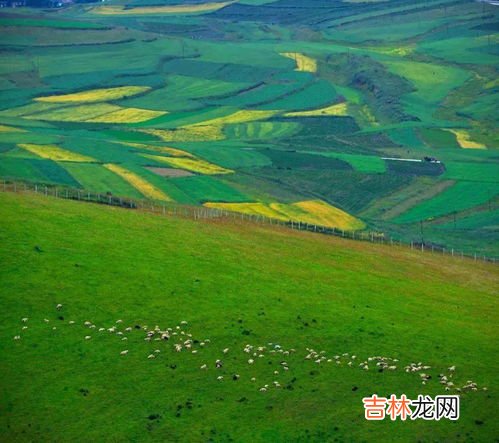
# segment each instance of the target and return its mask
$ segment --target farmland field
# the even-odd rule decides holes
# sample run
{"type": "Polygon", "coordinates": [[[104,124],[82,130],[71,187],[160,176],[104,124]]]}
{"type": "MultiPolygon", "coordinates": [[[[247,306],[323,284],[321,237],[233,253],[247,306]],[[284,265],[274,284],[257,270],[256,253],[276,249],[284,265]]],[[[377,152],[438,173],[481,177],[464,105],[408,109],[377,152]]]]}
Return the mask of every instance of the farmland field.
{"type": "MultiPolygon", "coordinates": [[[[0,178],[71,186],[128,197],[165,198],[186,204],[242,204],[268,211],[268,204],[294,205],[306,201],[321,201],[358,221],[355,228],[366,231],[379,230],[405,241],[419,240],[417,224],[424,220],[437,240],[449,248],[466,246],[467,252],[499,255],[493,229],[485,236],[465,231],[462,244],[447,230],[437,229],[451,213],[461,219],[489,210],[492,227],[499,198],[498,113],[498,8],[486,2],[433,0],[417,6],[404,0],[378,1],[269,1],[265,0],[158,2],[133,0],[126,4],[113,0],[105,4],[73,5],[59,9],[3,8],[0,14],[2,57],[0,61],[0,178]],[[385,160],[385,158],[420,160],[426,157],[441,160],[440,166],[385,160]],[[427,178],[421,199],[411,195],[423,176],[427,178]],[[51,152],[25,149],[21,146],[53,146],[51,152]],[[125,179],[124,170],[132,173],[135,186],[125,179]],[[102,165],[116,165],[114,172],[102,165]]],[[[232,207],[245,212],[244,205],[232,207]]]]}

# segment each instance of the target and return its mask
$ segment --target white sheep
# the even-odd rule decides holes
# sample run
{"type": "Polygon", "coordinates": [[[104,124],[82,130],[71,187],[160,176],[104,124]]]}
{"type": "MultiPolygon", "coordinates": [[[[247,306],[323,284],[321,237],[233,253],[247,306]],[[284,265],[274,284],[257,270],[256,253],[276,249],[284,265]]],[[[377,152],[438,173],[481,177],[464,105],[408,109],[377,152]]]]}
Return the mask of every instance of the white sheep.
{"type": "Polygon", "coordinates": [[[154,354],[150,354],[150,356],[149,354],[147,358],[150,359],[154,359],[155,357],[155,355],[154,354]]]}
{"type": "Polygon", "coordinates": [[[63,305],[59,303],[59,304],[56,305],[56,309],[59,310],[61,310],[63,306],[63,305]]]}
{"type": "Polygon", "coordinates": [[[22,318],[21,321],[25,323],[28,322],[29,319],[26,317],[24,318],[22,318]]]}
{"type": "Polygon", "coordinates": [[[207,364],[203,364],[200,368],[200,369],[204,369],[202,370],[207,369],[207,364]]]}
{"type": "Polygon", "coordinates": [[[16,337],[15,335],[13,339],[16,340],[20,340],[21,338],[21,336],[20,335],[16,335],[16,337]]]}
{"type": "Polygon", "coordinates": [[[129,351],[127,350],[123,350],[125,351],[121,351],[120,354],[121,355],[127,355],[129,351]]]}
{"type": "Polygon", "coordinates": [[[85,336],[85,338],[84,336],[85,340],[90,340],[91,338],[91,336],[85,336]]]}

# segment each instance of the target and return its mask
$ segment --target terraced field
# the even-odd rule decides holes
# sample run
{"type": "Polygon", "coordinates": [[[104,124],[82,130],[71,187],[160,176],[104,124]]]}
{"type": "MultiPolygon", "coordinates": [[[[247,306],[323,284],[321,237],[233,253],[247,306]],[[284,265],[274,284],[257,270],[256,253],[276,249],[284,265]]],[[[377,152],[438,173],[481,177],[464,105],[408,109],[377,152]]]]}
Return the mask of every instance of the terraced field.
{"type": "MultiPolygon", "coordinates": [[[[0,176],[5,179],[64,185],[124,196],[167,199],[190,204],[237,204],[233,209],[245,212],[250,208],[276,215],[301,202],[319,201],[348,215],[357,229],[382,231],[407,241],[421,241],[420,226],[424,222],[428,241],[490,255],[499,254],[495,214],[499,200],[498,119],[498,8],[486,2],[434,0],[418,4],[403,0],[322,2],[246,0],[226,2],[142,2],[133,0],[126,5],[117,1],[51,10],[4,8],[0,15],[0,32],[4,35],[0,63],[0,176]],[[464,221],[477,214],[484,229],[453,232],[446,228],[449,216],[464,221]],[[391,158],[418,160],[436,157],[441,165],[385,160],[391,158]],[[420,198],[412,194],[425,183],[420,198]]],[[[316,219],[304,211],[293,215],[305,222],[316,219]]],[[[340,223],[341,216],[324,222],[340,223]]]]}

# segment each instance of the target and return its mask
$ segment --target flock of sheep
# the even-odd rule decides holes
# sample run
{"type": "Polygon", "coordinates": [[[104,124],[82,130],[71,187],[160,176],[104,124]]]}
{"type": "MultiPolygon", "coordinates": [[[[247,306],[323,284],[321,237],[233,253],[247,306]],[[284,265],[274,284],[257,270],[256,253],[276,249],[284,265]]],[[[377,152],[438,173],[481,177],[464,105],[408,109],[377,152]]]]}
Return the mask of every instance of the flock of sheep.
{"type": "MultiPolygon", "coordinates": [[[[158,326],[150,327],[146,325],[138,325],[123,327],[123,321],[119,318],[111,327],[99,327],[90,321],[83,321],[82,326],[87,330],[82,340],[89,341],[103,334],[110,334],[123,342],[123,349],[118,354],[124,358],[130,353],[127,344],[130,334],[136,332],[142,332],[144,342],[156,344],[153,349],[145,353],[148,360],[153,360],[159,357],[163,351],[173,351],[177,353],[185,353],[198,354],[205,348],[212,345],[210,339],[195,339],[191,333],[187,331],[188,322],[184,320],[174,327],[162,328],[158,326]]],[[[346,366],[352,368],[358,368],[364,371],[375,370],[381,372],[403,370],[407,373],[419,373],[421,384],[425,385],[433,377],[427,372],[432,368],[420,362],[414,363],[401,367],[398,359],[381,356],[371,356],[362,361],[354,354],[346,353],[330,356],[323,350],[318,351],[312,348],[305,348],[303,359],[299,357],[299,361],[317,365],[346,366]]],[[[265,392],[272,388],[281,388],[281,384],[278,378],[280,374],[289,371],[291,358],[296,363],[296,358],[300,353],[293,348],[287,349],[276,343],[267,343],[267,346],[247,344],[241,349],[245,356],[246,365],[254,365],[257,361],[271,356],[278,357],[279,365],[273,369],[273,381],[259,386],[259,392],[265,392]]],[[[457,386],[453,380],[456,369],[455,365],[448,367],[446,373],[438,375],[439,382],[446,391],[453,390],[457,392],[468,391],[475,391],[479,389],[478,384],[470,380],[461,386],[457,386]]],[[[216,373],[216,379],[221,382],[225,380],[226,375],[224,359],[234,352],[239,351],[225,348],[220,351],[220,356],[212,362],[203,361],[199,366],[200,370],[207,371],[212,368],[216,373]]],[[[26,331],[29,327],[29,318],[25,317],[21,319],[22,325],[21,331],[26,331]]],[[[241,376],[237,373],[233,373],[230,377],[233,381],[239,380],[241,376]]],[[[63,304],[56,304],[56,311],[62,311],[63,304]]],[[[256,377],[250,377],[250,381],[258,386],[256,377]]],[[[22,332],[13,338],[17,341],[21,340],[22,332]]],[[[72,320],[64,323],[70,325],[78,324],[72,320]]],[[[50,320],[44,319],[45,324],[50,324],[50,320]]],[[[56,330],[58,326],[53,326],[51,330],[56,330]]],[[[65,318],[59,315],[60,321],[65,318]]],[[[487,391],[486,387],[480,389],[487,391]]]]}

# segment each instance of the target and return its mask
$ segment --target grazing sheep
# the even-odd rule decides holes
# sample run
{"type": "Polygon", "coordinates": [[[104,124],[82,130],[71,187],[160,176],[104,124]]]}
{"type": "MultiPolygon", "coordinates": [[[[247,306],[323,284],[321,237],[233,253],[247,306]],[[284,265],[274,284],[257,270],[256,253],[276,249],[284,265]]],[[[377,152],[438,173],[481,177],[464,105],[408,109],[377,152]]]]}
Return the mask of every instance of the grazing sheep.
{"type": "Polygon", "coordinates": [[[49,323],[50,320],[49,320],[45,318],[44,321],[45,323],[49,323]]]}
{"type": "Polygon", "coordinates": [[[274,373],[274,375],[279,375],[279,371],[275,370],[274,373]]]}
{"type": "Polygon", "coordinates": [[[229,348],[225,348],[223,351],[224,354],[227,354],[229,352],[229,348]]]}
{"type": "Polygon", "coordinates": [[[155,355],[154,354],[150,354],[150,356],[149,354],[147,358],[150,359],[154,359],[155,357],[155,355]]]}
{"type": "Polygon", "coordinates": [[[22,318],[21,321],[25,323],[28,322],[29,319],[27,318],[22,318]]]}
{"type": "Polygon", "coordinates": [[[450,372],[454,372],[456,368],[456,366],[454,365],[448,368],[448,369],[450,372]]]}
{"type": "Polygon", "coordinates": [[[188,323],[188,322],[184,320],[179,323],[182,325],[187,325],[188,323]]]}
{"type": "Polygon", "coordinates": [[[23,326],[22,329],[23,330],[25,330],[29,328],[27,326],[23,326]]]}
{"type": "Polygon", "coordinates": [[[16,337],[15,335],[13,339],[16,340],[20,340],[21,338],[21,336],[20,335],[16,335],[16,337]]]}
{"type": "Polygon", "coordinates": [[[57,304],[56,307],[57,310],[61,310],[63,306],[62,304],[57,304]]]}
{"type": "Polygon", "coordinates": [[[76,321],[69,321],[69,325],[70,323],[71,325],[76,323],[74,322],[76,321]]]}
{"type": "Polygon", "coordinates": [[[261,392],[265,392],[268,390],[264,387],[263,387],[258,390],[261,392]]]}
{"type": "Polygon", "coordinates": [[[223,364],[221,360],[216,360],[215,364],[217,369],[224,367],[223,366],[223,364]]]}
{"type": "Polygon", "coordinates": [[[219,381],[223,380],[224,377],[222,376],[218,376],[217,379],[219,381]]]}
{"type": "Polygon", "coordinates": [[[84,324],[84,326],[89,326],[93,324],[89,321],[85,321],[84,324]]]}
{"type": "Polygon", "coordinates": [[[254,378],[253,376],[250,380],[250,381],[255,382],[256,380],[255,376],[254,378]]]}
{"type": "Polygon", "coordinates": [[[127,350],[123,350],[125,351],[121,351],[120,354],[121,355],[127,355],[129,351],[127,350]]]}
{"type": "Polygon", "coordinates": [[[91,336],[85,336],[85,340],[87,340],[91,339],[91,336]]]}
{"type": "Polygon", "coordinates": [[[200,369],[204,369],[202,370],[207,369],[207,364],[203,364],[200,368],[200,369]]]}
{"type": "Polygon", "coordinates": [[[127,337],[124,337],[120,340],[125,341],[129,340],[128,339],[127,337]]]}
{"type": "Polygon", "coordinates": [[[157,349],[153,352],[158,353],[162,352],[158,349],[157,349]]]}
{"type": "Polygon", "coordinates": [[[254,362],[254,360],[253,359],[249,359],[248,362],[248,364],[253,364],[254,362]]]}
{"type": "Polygon", "coordinates": [[[116,324],[122,323],[122,320],[120,319],[116,321],[116,324]]]}
{"type": "Polygon", "coordinates": [[[100,332],[105,331],[105,328],[102,327],[97,330],[100,332]]]}
{"type": "Polygon", "coordinates": [[[180,344],[176,344],[174,345],[176,352],[180,352],[182,349],[182,345],[180,344]]]}
{"type": "Polygon", "coordinates": [[[232,378],[235,382],[236,381],[240,378],[240,375],[238,374],[234,374],[232,378]]]}
{"type": "Polygon", "coordinates": [[[196,350],[192,350],[192,354],[197,354],[198,351],[196,350]]]}
{"type": "Polygon", "coordinates": [[[132,331],[132,327],[128,327],[124,330],[127,332],[131,332],[132,331]]]}

